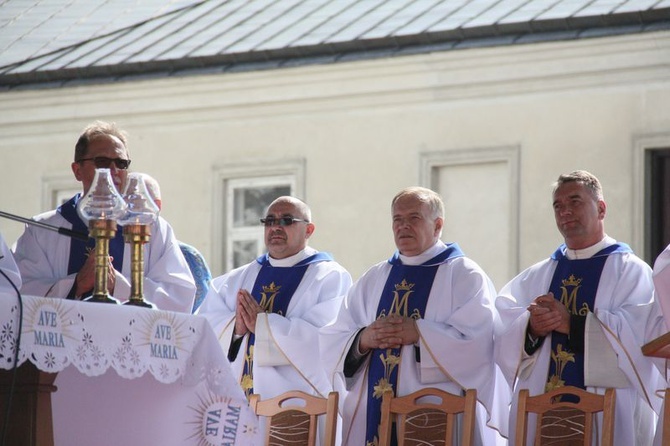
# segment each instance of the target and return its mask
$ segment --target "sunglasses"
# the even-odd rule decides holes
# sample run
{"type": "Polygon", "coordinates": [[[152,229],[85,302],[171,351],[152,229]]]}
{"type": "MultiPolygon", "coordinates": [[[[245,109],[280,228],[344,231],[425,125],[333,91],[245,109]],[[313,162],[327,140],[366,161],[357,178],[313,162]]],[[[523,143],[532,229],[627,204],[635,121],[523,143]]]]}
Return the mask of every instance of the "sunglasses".
{"type": "Polygon", "coordinates": [[[99,156],[100,157],[87,158],[81,159],[76,162],[80,163],[86,161],[93,161],[96,168],[110,168],[113,162],[117,169],[127,170],[132,160],[127,159],[117,158],[111,158],[99,156]]]}
{"type": "Polygon", "coordinates": [[[309,223],[309,221],[301,219],[288,216],[286,217],[275,218],[273,217],[261,218],[260,221],[266,227],[271,227],[277,225],[284,227],[289,226],[296,222],[302,222],[309,223]]]}

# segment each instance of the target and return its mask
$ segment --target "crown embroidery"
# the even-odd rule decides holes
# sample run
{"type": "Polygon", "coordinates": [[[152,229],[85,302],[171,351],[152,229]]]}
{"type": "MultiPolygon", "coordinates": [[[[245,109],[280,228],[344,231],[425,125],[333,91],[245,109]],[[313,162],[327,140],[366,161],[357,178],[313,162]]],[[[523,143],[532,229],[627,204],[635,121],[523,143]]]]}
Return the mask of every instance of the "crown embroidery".
{"type": "Polygon", "coordinates": [[[274,282],[273,282],[268,286],[263,285],[262,288],[264,293],[278,293],[279,289],[280,291],[281,286],[276,286],[274,282]]]}
{"type": "Polygon", "coordinates": [[[395,290],[398,291],[409,291],[413,288],[415,284],[411,283],[413,284],[408,283],[404,278],[400,284],[395,284],[395,290]]]}
{"type": "Polygon", "coordinates": [[[576,279],[574,275],[570,275],[568,279],[566,280],[562,280],[562,284],[566,287],[571,286],[575,287],[580,285],[583,279],[576,279]]]}

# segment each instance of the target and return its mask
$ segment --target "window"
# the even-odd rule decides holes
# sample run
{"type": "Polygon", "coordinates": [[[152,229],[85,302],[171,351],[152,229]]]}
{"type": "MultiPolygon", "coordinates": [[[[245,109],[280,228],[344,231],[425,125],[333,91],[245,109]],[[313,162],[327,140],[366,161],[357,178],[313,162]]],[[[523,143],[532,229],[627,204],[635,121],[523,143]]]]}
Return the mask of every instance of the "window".
{"type": "Polygon", "coordinates": [[[226,270],[236,268],[252,261],[265,251],[264,242],[264,232],[259,220],[264,216],[265,211],[272,201],[280,196],[294,194],[295,186],[293,177],[287,176],[230,180],[228,185],[226,208],[232,210],[227,213],[228,221],[226,225],[229,229],[226,246],[226,270]]]}
{"type": "Polygon", "coordinates": [[[211,259],[210,265],[213,275],[217,276],[250,262],[265,252],[264,231],[259,221],[272,201],[279,196],[288,195],[304,198],[304,160],[279,160],[266,159],[225,166],[215,171],[215,180],[212,241],[214,254],[211,259]]]}
{"type": "Polygon", "coordinates": [[[670,148],[656,149],[646,151],[645,161],[648,178],[646,182],[645,204],[646,210],[645,215],[647,223],[645,233],[646,261],[652,265],[656,258],[670,242],[670,148]]]}
{"type": "Polygon", "coordinates": [[[82,192],[82,186],[74,177],[71,173],[70,174],[56,175],[45,177],[43,185],[43,195],[42,202],[43,210],[47,210],[54,209],[70,199],[76,194],[82,192]]]}

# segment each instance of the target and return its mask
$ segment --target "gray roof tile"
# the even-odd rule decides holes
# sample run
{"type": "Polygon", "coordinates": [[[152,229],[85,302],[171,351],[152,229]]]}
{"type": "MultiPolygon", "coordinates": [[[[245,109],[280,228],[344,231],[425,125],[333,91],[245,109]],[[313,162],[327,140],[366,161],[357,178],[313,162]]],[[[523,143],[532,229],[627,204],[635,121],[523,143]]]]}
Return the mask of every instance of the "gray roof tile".
{"type": "Polygon", "coordinates": [[[320,63],[460,48],[524,43],[666,29],[670,23],[670,0],[141,0],[8,0],[0,5],[0,83],[42,82],[51,86],[58,79],[67,82],[88,78],[111,79],[176,73],[217,72],[262,69],[306,63],[320,63]]]}

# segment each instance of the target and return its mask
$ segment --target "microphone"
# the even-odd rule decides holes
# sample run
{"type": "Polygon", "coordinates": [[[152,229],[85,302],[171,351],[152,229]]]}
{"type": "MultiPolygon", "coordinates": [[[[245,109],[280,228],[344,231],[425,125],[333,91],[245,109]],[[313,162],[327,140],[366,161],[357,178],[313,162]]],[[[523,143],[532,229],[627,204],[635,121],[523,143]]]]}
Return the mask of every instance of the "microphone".
{"type": "Polygon", "coordinates": [[[30,219],[1,211],[0,212],[0,217],[2,217],[32,225],[57,232],[62,235],[78,239],[83,241],[87,241],[89,237],[88,234],[83,233],[66,228],[52,225],[30,219]]]}

